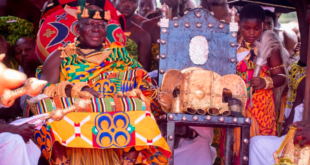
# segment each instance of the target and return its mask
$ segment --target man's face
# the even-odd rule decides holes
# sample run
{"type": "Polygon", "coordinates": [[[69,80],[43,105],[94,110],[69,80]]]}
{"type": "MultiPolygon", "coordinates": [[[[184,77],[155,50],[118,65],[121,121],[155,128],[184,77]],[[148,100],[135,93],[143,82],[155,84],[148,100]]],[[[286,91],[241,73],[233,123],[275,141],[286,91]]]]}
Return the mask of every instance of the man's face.
{"type": "Polygon", "coordinates": [[[181,0],[160,0],[161,4],[165,4],[164,3],[169,6],[170,9],[177,9],[179,7],[180,1],[181,0]]]}
{"type": "Polygon", "coordinates": [[[138,10],[138,14],[139,14],[144,17],[145,16],[150,12],[155,11],[156,7],[155,0],[140,0],[139,3],[138,10]]]}
{"type": "Polygon", "coordinates": [[[123,14],[125,18],[127,18],[133,16],[136,9],[137,9],[138,5],[138,0],[116,0],[115,2],[115,6],[117,10],[123,14]]]}
{"type": "Polygon", "coordinates": [[[96,48],[100,47],[105,40],[106,34],[106,22],[103,20],[96,20],[88,18],[87,19],[83,19],[79,20],[79,24],[77,26],[77,31],[78,31],[80,35],[79,40],[81,44],[89,48],[96,48]]]}
{"type": "Polygon", "coordinates": [[[273,21],[272,17],[266,17],[265,19],[264,26],[264,30],[272,30],[273,32],[274,29],[274,25],[275,27],[274,23],[274,19],[273,21]]]}
{"type": "Polygon", "coordinates": [[[14,47],[15,58],[16,58],[19,64],[27,64],[28,61],[34,53],[35,51],[35,41],[33,39],[29,38],[20,38],[16,43],[14,47]]]}
{"type": "Polygon", "coordinates": [[[263,22],[259,20],[255,19],[245,19],[241,21],[241,31],[242,35],[246,42],[253,43],[260,37],[263,29],[263,22]]]}

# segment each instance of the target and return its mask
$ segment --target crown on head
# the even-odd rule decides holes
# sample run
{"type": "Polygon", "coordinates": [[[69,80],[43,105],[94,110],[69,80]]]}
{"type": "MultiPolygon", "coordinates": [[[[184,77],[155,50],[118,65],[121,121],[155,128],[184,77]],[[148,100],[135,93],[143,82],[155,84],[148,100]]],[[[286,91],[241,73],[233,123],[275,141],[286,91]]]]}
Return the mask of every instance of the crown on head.
{"type": "Polygon", "coordinates": [[[79,6],[77,7],[76,14],[76,18],[79,19],[86,18],[90,18],[98,20],[102,20],[109,21],[111,19],[111,15],[109,10],[106,11],[92,10],[88,8],[87,8],[86,4],[86,0],[79,0],[79,6]]]}

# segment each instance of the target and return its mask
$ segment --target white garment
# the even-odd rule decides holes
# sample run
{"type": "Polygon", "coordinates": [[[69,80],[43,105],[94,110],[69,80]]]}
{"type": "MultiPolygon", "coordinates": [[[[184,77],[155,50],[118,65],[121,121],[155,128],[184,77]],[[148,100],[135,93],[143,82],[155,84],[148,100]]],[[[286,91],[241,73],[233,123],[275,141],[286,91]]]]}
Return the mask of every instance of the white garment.
{"type": "MultiPolygon", "coordinates": [[[[273,153],[277,150],[278,150],[282,142],[285,137],[285,135],[281,137],[273,136],[256,136],[250,139],[250,148],[249,165],[272,165],[276,162],[274,162],[273,153]]],[[[294,121],[293,122],[301,121],[302,119],[303,108],[303,104],[301,104],[295,107],[294,121]]],[[[289,112],[288,114],[285,115],[289,115],[289,112]]]]}
{"type": "Polygon", "coordinates": [[[178,148],[174,150],[174,164],[179,165],[212,165],[216,157],[216,152],[215,148],[211,146],[211,144],[213,139],[214,131],[213,133],[213,128],[205,127],[189,127],[195,130],[199,135],[199,136],[191,140],[182,138],[180,141],[179,146],[178,148]]]}
{"type": "MultiPolygon", "coordinates": [[[[294,123],[298,121],[301,121],[302,119],[302,115],[304,107],[304,104],[303,103],[295,107],[294,111],[295,111],[293,122],[294,123]]],[[[288,118],[291,112],[291,109],[290,108],[286,108],[285,111],[285,117],[288,118]]]]}
{"type": "Polygon", "coordinates": [[[273,136],[256,136],[250,139],[250,146],[249,161],[249,165],[273,165],[275,162],[273,157],[273,153],[279,148],[282,142],[285,137],[285,135],[281,137],[273,136]]]}
{"type": "Polygon", "coordinates": [[[30,140],[30,144],[26,144],[21,136],[16,134],[6,133],[1,133],[0,136],[0,165],[37,165],[41,152],[39,148],[30,140]]]}

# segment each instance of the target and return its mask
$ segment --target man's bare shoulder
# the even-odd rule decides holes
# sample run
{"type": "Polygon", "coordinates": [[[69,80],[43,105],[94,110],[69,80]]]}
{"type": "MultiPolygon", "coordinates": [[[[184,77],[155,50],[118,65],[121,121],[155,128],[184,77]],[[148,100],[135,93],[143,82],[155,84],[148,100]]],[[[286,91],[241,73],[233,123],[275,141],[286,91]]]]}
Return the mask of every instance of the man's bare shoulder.
{"type": "Polygon", "coordinates": [[[160,20],[161,17],[157,17],[155,18],[143,21],[141,24],[141,26],[145,25],[143,26],[148,26],[157,25],[157,24],[160,20]]]}
{"type": "Polygon", "coordinates": [[[54,51],[48,56],[43,65],[60,65],[62,63],[63,59],[64,58],[59,57],[61,56],[61,52],[60,50],[56,50],[54,51]]]}
{"type": "Polygon", "coordinates": [[[148,19],[137,14],[136,14],[134,15],[133,16],[132,21],[138,25],[140,26],[142,22],[148,20],[148,19]]]}

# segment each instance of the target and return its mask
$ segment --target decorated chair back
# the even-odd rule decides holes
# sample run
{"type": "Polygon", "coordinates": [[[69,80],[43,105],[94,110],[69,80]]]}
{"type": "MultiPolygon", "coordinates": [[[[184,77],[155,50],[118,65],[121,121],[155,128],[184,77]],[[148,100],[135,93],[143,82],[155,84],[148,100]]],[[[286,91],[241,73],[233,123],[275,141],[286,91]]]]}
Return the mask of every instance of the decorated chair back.
{"type": "Polygon", "coordinates": [[[186,12],[184,16],[180,18],[174,18],[169,21],[168,19],[162,18],[160,22],[161,30],[161,35],[158,41],[160,45],[159,64],[159,85],[161,85],[164,73],[170,69],[174,69],[181,70],[186,68],[195,66],[215,72],[222,76],[228,74],[235,74],[237,41],[237,32],[230,32],[230,25],[222,21],[217,20],[210,12],[202,8],[197,8],[187,12],[186,12]]]}

